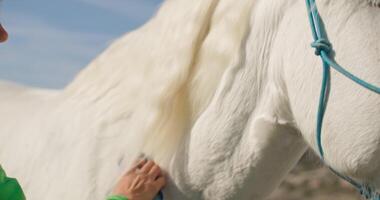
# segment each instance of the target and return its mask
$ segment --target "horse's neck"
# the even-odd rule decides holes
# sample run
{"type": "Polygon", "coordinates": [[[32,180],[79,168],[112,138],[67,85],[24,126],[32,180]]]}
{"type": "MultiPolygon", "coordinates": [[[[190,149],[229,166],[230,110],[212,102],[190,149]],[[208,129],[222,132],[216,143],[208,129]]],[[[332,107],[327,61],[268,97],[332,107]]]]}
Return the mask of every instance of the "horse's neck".
{"type": "Polygon", "coordinates": [[[167,1],[160,10],[157,16],[142,28],[126,36],[118,41],[79,75],[77,79],[66,89],[65,93],[92,105],[99,105],[99,109],[106,109],[103,118],[116,117],[107,115],[112,107],[112,115],[118,114],[122,116],[129,111],[137,111],[141,117],[135,121],[146,121],[151,118],[151,122],[144,125],[154,140],[148,140],[146,152],[150,154],[157,154],[157,148],[164,149],[160,143],[164,142],[168,144],[177,143],[168,141],[168,137],[178,141],[182,134],[187,132],[192,123],[207,105],[213,95],[221,77],[226,67],[239,57],[240,46],[248,28],[249,15],[253,1],[213,0],[203,1],[186,1],[167,1]]]}
{"type": "MultiPolygon", "coordinates": [[[[142,84],[140,81],[154,85],[157,90],[163,90],[168,86],[162,85],[163,79],[170,83],[177,81],[179,86],[186,78],[192,66],[192,60],[197,51],[199,45],[203,40],[208,28],[210,22],[209,18],[212,14],[217,0],[195,1],[190,2],[182,0],[175,1],[166,1],[160,9],[155,17],[139,29],[128,34],[115,42],[100,56],[96,59],[84,70],[79,75],[76,79],[67,89],[68,92],[79,93],[88,93],[94,97],[96,93],[100,96],[104,96],[103,92],[116,86],[122,86],[122,84],[142,84]]],[[[136,87],[142,87],[145,85],[139,85],[136,87]]]]}
{"type": "Polygon", "coordinates": [[[165,1],[156,16],[141,28],[126,35],[112,44],[106,51],[92,62],[65,90],[65,94],[91,105],[98,104],[102,110],[114,106],[124,106],[124,107],[113,112],[134,109],[140,106],[146,107],[145,111],[150,109],[150,117],[158,115],[177,99],[182,95],[186,83],[194,70],[194,59],[208,30],[211,16],[218,0],[199,0],[195,1],[178,0],[174,1],[165,1]]]}
{"type": "MultiPolygon", "coordinates": [[[[302,79],[305,75],[299,70],[288,79],[295,80],[299,79],[303,81],[295,87],[284,83],[284,64],[287,71],[297,65],[310,72],[317,61],[313,54],[313,50],[305,51],[311,41],[311,34],[307,19],[305,2],[301,0],[285,1],[267,0],[259,2],[253,13],[250,37],[246,44],[246,51],[242,62],[229,70],[229,76],[224,76],[221,87],[210,105],[197,122],[192,131],[187,157],[186,171],[189,187],[184,184],[183,189],[192,188],[199,191],[199,196],[194,198],[204,197],[211,199],[243,199],[235,197],[256,193],[258,199],[268,192],[268,188],[272,189],[302,153],[304,147],[303,140],[292,130],[287,136],[286,131],[287,126],[279,128],[277,133],[267,132],[265,128],[259,126],[261,121],[255,119],[262,117],[263,121],[276,126],[282,122],[278,119],[293,120],[287,109],[287,86],[291,93],[300,93],[295,95],[309,96],[307,92],[310,80],[302,79]],[[275,167],[274,171],[280,173],[272,176],[259,177],[261,173],[268,171],[268,166],[275,167]],[[285,146],[279,147],[268,138],[259,137],[261,134],[283,139],[278,143],[285,146]],[[249,175],[245,176],[231,174],[238,165],[239,169],[247,169],[249,175]],[[244,147],[244,141],[259,141],[244,147]],[[265,188],[259,191],[254,191],[260,188],[259,184],[266,183],[265,188]],[[246,157],[248,162],[241,165],[237,164],[246,157]],[[243,189],[233,184],[241,186],[248,185],[253,188],[243,189]],[[249,116],[251,119],[252,127],[247,126],[249,116]],[[223,177],[223,183],[217,181],[219,177],[223,177]],[[278,153],[273,154],[272,150],[277,148],[278,153]],[[304,56],[308,62],[303,63],[304,56]],[[256,161],[259,156],[262,160],[256,161]],[[239,152],[239,157],[234,153],[239,152]],[[291,140],[288,144],[285,140],[291,140]],[[225,192],[232,188],[231,192],[225,192]],[[291,55],[296,55],[289,59],[291,55]]],[[[342,5],[343,1],[336,0],[340,2],[326,1],[318,1],[323,15],[328,15],[327,21],[335,15],[328,12],[339,12],[339,20],[350,15],[338,10],[342,5]]],[[[298,109],[296,114],[303,113],[304,117],[298,121],[303,123],[306,118],[312,118],[314,122],[314,115],[310,115],[310,108],[315,101],[305,97],[306,101],[292,101],[292,105],[298,109]],[[302,109],[305,104],[307,109],[302,109]]],[[[351,4],[345,6],[343,11],[347,12],[364,3],[356,1],[351,4]]],[[[305,130],[314,130],[314,123],[305,130]]]]}
{"type": "MultiPolygon", "coordinates": [[[[265,85],[271,84],[284,93],[286,102],[288,97],[287,91],[289,87],[286,82],[285,73],[294,67],[294,61],[300,61],[302,57],[309,61],[318,61],[316,64],[320,65],[320,61],[314,55],[310,56],[309,53],[313,51],[309,45],[312,41],[311,31],[307,20],[306,5],[304,0],[295,0],[285,1],[268,0],[259,2],[252,16],[252,34],[256,40],[251,43],[256,49],[247,56],[256,58],[251,65],[255,67],[257,72],[261,74],[257,77],[263,80],[257,80],[259,99],[267,99],[265,85]],[[302,52],[290,51],[298,46],[300,44],[310,49],[306,54],[304,48],[302,52]],[[290,58],[289,54],[295,56],[290,58]],[[288,66],[288,60],[290,61],[288,66]]],[[[351,28],[347,28],[347,22],[353,19],[357,21],[361,16],[361,20],[374,21],[374,15],[379,15],[375,11],[366,0],[355,0],[351,1],[339,0],[317,0],[317,5],[320,12],[329,37],[333,44],[338,50],[337,58],[340,60],[341,56],[349,57],[348,52],[353,56],[358,49],[349,48],[341,49],[351,42],[352,38],[346,37],[342,38],[342,31],[351,31],[355,37],[364,39],[365,35],[374,35],[380,28],[376,25],[372,28],[368,26],[368,30],[361,30],[356,27],[351,28]],[[360,17],[357,15],[358,11],[362,12],[360,17]]],[[[292,79],[308,70],[306,73],[314,73],[314,79],[309,79],[318,84],[320,81],[320,74],[316,73],[320,66],[312,66],[318,68],[316,70],[310,66],[302,66],[303,69],[288,79],[292,79]]],[[[304,119],[310,119],[305,132],[316,129],[314,124],[315,115],[310,116],[305,116],[304,119]]],[[[362,65],[364,59],[359,62],[348,62],[342,59],[344,65],[352,67],[354,63],[360,63],[356,66],[362,65]]],[[[307,140],[314,145],[315,134],[309,134],[307,140]]],[[[314,110],[309,106],[316,106],[309,103],[302,112],[307,114],[306,110],[314,110]]],[[[300,103],[315,102],[315,99],[308,99],[300,103]]],[[[378,47],[366,48],[364,46],[362,50],[375,49],[378,47]]],[[[320,86],[316,83],[317,87],[312,90],[318,91],[320,86]]],[[[355,73],[360,74],[360,71],[354,70],[355,73]]],[[[308,96],[319,96],[314,94],[308,96]]],[[[287,116],[290,112],[285,112],[287,116]]],[[[291,113],[289,118],[293,118],[291,113]]],[[[370,80],[377,80],[373,78],[370,80]]],[[[297,107],[299,105],[292,105],[297,107]]]]}
{"type": "MultiPolygon", "coordinates": [[[[331,69],[331,87],[327,109],[324,121],[322,142],[325,153],[325,159],[334,169],[364,182],[369,181],[368,177],[376,177],[375,168],[380,166],[373,151],[378,151],[378,145],[375,141],[379,140],[378,132],[379,128],[379,109],[372,109],[380,104],[378,96],[359,86],[335,71],[331,69]]],[[[321,60],[315,56],[309,44],[313,41],[307,16],[305,2],[299,0],[283,19],[283,25],[279,32],[280,36],[275,47],[276,65],[282,65],[284,77],[291,105],[293,116],[305,139],[317,152],[316,137],[315,132],[318,100],[320,93],[322,70],[321,60]]],[[[379,39],[380,29],[379,22],[380,16],[379,9],[371,6],[364,0],[347,1],[343,0],[317,0],[317,5],[329,39],[333,45],[334,53],[332,54],[337,62],[356,75],[368,81],[378,85],[379,75],[379,50],[380,46],[379,39]]]]}
{"type": "MultiPolygon", "coordinates": [[[[185,85],[194,67],[194,59],[209,27],[210,19],[217,2],[216,0],[199,0],[193,1],[179,0],[165,2],[156,16],[144,26],[118,40],[100,56],[91,63],[88,68],[82,71],[73,83],[67,87],[64,94],[80,101],[92,109],[96,108],[98,113],[104,113],[102,118],[109,120],[108,124],[114,124],[114,119],[125,119],[128,115],[133,119],[135,126],[145,126],[145,132],[160,132],[162,123],[173,117],[172,107],[181,107],[187,92],[185,85]]],[[[178,123],[171,123],[172,130],[166,130],[170,133],[182,132],[183,127],[187,125],[179,121],[178,123]]],[[[145,135],[137,130],[136,135],[145,135]]],[[[188,112],[185,109],[177,112],[188,112]]],[[[180,116],[188,116],[186,113],[180,116]]]]}
{"type": "MultiPolygon", "coordinates": [[[[334,52],[333,55],[335,60],[349,71],[358,76],[368,81],[373,82],[378,79],[378,67],[372,67],[377,65],[379,54],[376,49],[380,48],[378,40],[380,31],[379,14],[380,9],[372,6],[365,0],[355,0],[351,1],[339,0],[317,0],[317,4],[328,38],[332,44],[334,52]]],[[[309,49],[308,53],[303,53],[304,61],[303,67],[305,71],[299,69],[298,73],[303,75],[310,74],[308,81],[312,83],[313,94],[299,92],[299,94],[308,95],[315,98],[300,101],[302,102],[315,102],[308,106],[314,106],[314,108],[304,108],[303,113],[306,110],[314,110],[319,95],[321,73],[321,64],[320,59],[312,54],[313,50],[309,49]]],[[[332,90],[330,94],[334,97],[339,91],[343,89],[347,90],[354,89],[356,85],[351,81],[332,70],[332,90]]],[[[307,128],[304,128],[304,132],[308,141],[315,147],[315,133],[310,130],[315,130],[315,114],[303,119],[308,119],[307,128]]],[[[312,43],[311,30],[308,23],[303,25],[307,29],[308,39],[298,33],[292,33],[300,38],[298,41],[308,45],[308,48],[312,48],[308,44],[312,43]]],[[[329,101],[329,107],[335,107],[340,108],[354,98],[349,98],[335,105],[342,98],[343,94],[340,94],[335,100],[329,101]]],[[[361,96],[366,94],[358,94],[367,91],[359,87],[360,90],[351,91],[354,93],[358,92],[357,95],[361,96]]],[[[290,16],[298,19],[300,15],[304,18],[303,22],[306,22],[306,16],[300,14],[290,16]]],[[[359,106],[359,101],[354,101],[349,103],[353,106],[359,106]]],[[[293,59],[300,60],[300,55],[296,55],[293,59]]],[[[303,20],[294,20],[298,23],[303,20]]],[[[348,115],[341,119],[349,117],[348,115]]]]}

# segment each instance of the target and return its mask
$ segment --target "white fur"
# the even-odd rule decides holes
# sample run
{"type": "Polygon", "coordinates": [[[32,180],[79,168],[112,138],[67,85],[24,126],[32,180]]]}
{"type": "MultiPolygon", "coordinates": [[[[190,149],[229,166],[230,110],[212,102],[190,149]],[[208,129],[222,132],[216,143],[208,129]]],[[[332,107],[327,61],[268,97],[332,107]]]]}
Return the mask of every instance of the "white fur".
{"type": "MultiPolygon", "coordinates": [[[[0,128],[0,161],[11,176],[18,177],[30,199],[104,199],[117,179],[136,157],[142,152],[158,161],[170,174],[170,182],[165,191],[165,199],[263,199],[277,186],[303,153],[308,144],[315,149],[315,117],[321,77],[321,64],[308,45],[312,40],[303,0],[167,0],[153,19],[141,28],[118,40],[91,64],[63,91],[45,91],[9,85],[4,83],[0,84],[0,107],[2,124],[0,128]]],[[[380,97],[356,85],[339,74],[332,72],[332,87],[323,132],[323,141],[327,162],[336,169],[362,182],[374,185],[380,190],[380,97]]],[[[378,8],[369,6],[362,0],[321,0],[317,3],[330,38],[336,51],[336,59],[351,71],[376,85],[380,85],[380,14],[378,8]]]]}

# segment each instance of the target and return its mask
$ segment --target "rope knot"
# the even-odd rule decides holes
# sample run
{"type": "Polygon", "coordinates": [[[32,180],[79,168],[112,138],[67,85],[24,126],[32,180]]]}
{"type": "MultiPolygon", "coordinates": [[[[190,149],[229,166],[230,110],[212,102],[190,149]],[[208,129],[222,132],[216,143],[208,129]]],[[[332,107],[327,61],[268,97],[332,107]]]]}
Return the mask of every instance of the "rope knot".
{"type": "Polygon", "coordinates": [[[326,39],[322,38],[320,39],[319,39],[315,41],[310,45],[314,48],[315,48],[315,55],[320,56],[322,51],[323,51],[328,54],[332,51],[332,47],[331,43],[326,39]]]}

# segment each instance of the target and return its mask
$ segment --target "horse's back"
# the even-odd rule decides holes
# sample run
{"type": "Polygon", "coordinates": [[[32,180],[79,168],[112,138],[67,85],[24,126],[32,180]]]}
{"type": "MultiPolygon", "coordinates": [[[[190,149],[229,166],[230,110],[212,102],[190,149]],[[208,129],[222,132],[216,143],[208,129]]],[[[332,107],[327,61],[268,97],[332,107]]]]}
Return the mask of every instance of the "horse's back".
{"type": "MultiPolygon", "coordinates": [[[[25,117],[29,117],[39,111],[43,106],[47,104],[51,101],[57,96],[58,92],[53,90],[42,89],[34,88],[13,83],[8,82],[0,81],[0,118],[3,123],[6,121],[12,120],[9,122],[15,121],[19,120],[16,120],[25,117]]],[[[0,127],[0,136],[3,135],[0,127]]]]}
{"type": "Polygon", "coordinates": [[[25,125],[26,126],[25,122],[31,122],[44,110],[53,102],[57,99],[58,93],[57,91],[34,88],[4,81],[0,81],[0,119],[1,123],[0,130],[0,141],[5,141],[0,143],[0,147],[4,148],[4,142],[6,143],[10,142],[11,138],[15,136],[22,136],[18,134],[25,125]],[[18,125],[21,121],[23,126],[18,125]]]}
{"type": "Polygon", "coordinates": [[[39,99],[41,100],[44,99],[55,96],[59,92],[56,90],[37,88],[31,87],[19,84],[5,81],[0,81],[0,102],[7,101],[18,101],[20,100],[28,102],[29,101],[33,101],[39,99]]]}
{"type": "Polygon", "coordinates": [[[34,88],[10,82],[0,81],[0,112],[4,115],[6,110],[10,110],[15,111],[22,107],[25,109],[28,107],[35,109],[33,106],[37,103],[42,103],[51,99],[55,97],[59,92],[54,90],[34,88]]]}

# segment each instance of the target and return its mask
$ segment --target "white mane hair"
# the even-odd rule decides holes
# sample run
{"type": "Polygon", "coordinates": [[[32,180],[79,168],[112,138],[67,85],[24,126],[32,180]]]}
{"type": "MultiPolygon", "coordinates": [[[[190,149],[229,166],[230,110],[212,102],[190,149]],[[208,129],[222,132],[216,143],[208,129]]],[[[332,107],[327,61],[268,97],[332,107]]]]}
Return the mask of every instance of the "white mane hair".
{"type": "MultiPolygon", "coordinates": [[[[93,103],[103,102],[112,105],[113,110],[103,113],[104,115],[111,114],[114,119],[121,118],[132,108],[139,110],[140,105],[145,112],[139,111],[138,116],[134,116],[136,123],[142,123],[140,128],[145,130],[135,132],[139,134],[144,134],[140,149],[143,153],[165,166],[179,144],[184,134],[188,133],[194,121],[208,104],[215,91],[221,76],[227,67],[239,53],[240,44],[246,33],[248,21],[253,0],[236,2],[232,0],[223,1],[211,0],[188,1],[183,0],[165,2],[156,16],[141,28],[118,40],[85,70],[81,72],[74,82],[66,89],[66,93],[93,103]],[[117,94],[118,98],[114,98],[117,94]]],[[[132,134],[134,130],[124,130],[132,134]]]]}
{"type": "MultiPolygon", "coordinates": [[[[169,173],[169,184],[164,191],[166,199],[262,199],[272,192],[309,146],[315,149],[315,116],[321,76],[321,63],[310,48],[312,39],[304,0],[166,0],[154,18],[141,28],[120,38],[78,75],[72,83],[62,91],[51,91],[15,86],[5,83],[0,83],[0,122],[0,162],[10,175],[19,179],[29,199],[53,199],[58,196],[62,199],[103,199],[111,190],[117,180],[141,153],[152,158],[169,173]]],[[[332,71],[332,91],[325,119],[323,142],[326,153],[326,162],[339,171],[364,183],[369,183],[380,189],[379,161],[380,98],[332,71]]],[[[317,4],[336,54],[336,59],[349,70],[378,85],[379,79],[379,56],[380,12],[363,0],[318,0],[317,4]]]]}
{"type": "Polygon", "coordinates": [[[10,174],[18,178],[22,182],[28,197],[32,199],[50,198],[59,193],[63,199],[77,198],[79,193],[84,199],[92,196],[103,197],[119,177],[120,173],[129,167],[133,160],[142,153],[152,158],[165,169],[176,150],[201,112],[206,108],[214,93],[222,75],[227,67],[239,54],[240,46],[249,28],[248,23],[253,0],[247,1],[223,0],[173,0],[164,2],[156,16],[141,28],[117,40],[76,77],[74,81],[62,91],[53,92],[36,90],[29,88],[12,89],[12,85],[5,83],[0,85],[5,87],[0,97],[1,101],[0,110],[7,112],[7,117],[2,121],[6,124],[1,127],[1,139],[7,138],[7,144],[1,145],[0,158],[1,162],[10,174]],[[78,181],[81,186],[92,186],[82,193],[80,186],[69,193],[62,192],[63,184],[75,179],[79,172],[82,178],[78,181]],[[27,147],[19,150],[20,156],[15,158],[8,144],[18,143],[27,147]],[[14,117],[20,116],[24,119],[31,119],[22,126],[15,127],[14,117]],[[39,179],[54,188],[37,186],[33,177],[46,177],[39,179]],[[69,168],[62,174],[57,166],[67,166],[63,163],[71,163],[69,168]],[[59,184],[50,178],[58,175],[62,176],[59,184]],[[18,166],[28,164],[28,170],[20,170],[18,166]],[[31,143],[35,138],[39,138],[37,142],[31,143]],[[33,130],[31,134],[24,130],[33,130]]]}

